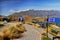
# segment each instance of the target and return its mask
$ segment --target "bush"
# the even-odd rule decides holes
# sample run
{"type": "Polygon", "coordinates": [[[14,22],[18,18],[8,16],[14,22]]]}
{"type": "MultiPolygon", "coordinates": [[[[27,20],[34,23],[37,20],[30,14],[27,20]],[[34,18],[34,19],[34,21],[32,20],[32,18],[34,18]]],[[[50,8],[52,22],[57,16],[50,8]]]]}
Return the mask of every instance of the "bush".
{"type": "Polygon", "coordinates": [[[0,16],[0,21],[2,21],[2,18],[0,16]]]}
{"type": "Polygon", "coordinates": [[[12,21],[10,20],[12,19],[4,18],[3,19],[4,22],[6,20],[8,22],[12,21]]]}
{"type": "Polygon", "coordinates": [[[54,30],[52,30],[50,31],[56,34],[58,34],[58,31],[54,30]]]}
{"type": "Polygon", "coordinates": [[[42,33],[42,35],[46,36],[46,33],[42,33]]]}
{"type": "Polygon", "coordinates": [[[0,27],[4,26],[4,24],[0,24],[0,27]]]}

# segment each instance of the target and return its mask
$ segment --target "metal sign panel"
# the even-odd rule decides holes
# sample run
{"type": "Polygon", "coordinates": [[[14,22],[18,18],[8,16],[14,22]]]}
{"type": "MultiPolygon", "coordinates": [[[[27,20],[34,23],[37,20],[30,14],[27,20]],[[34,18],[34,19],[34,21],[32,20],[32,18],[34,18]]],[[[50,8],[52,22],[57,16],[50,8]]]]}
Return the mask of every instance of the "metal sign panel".
{"type": "Polygon", "coordinates": [[[55,18],[48,18],[48,21],[51,22],[55,22],[55,18]]]}

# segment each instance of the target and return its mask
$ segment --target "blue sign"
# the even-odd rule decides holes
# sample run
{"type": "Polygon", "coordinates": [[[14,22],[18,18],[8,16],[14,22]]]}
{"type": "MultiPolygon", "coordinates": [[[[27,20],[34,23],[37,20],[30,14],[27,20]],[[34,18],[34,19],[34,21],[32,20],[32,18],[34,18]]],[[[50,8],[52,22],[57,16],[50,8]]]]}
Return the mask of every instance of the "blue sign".
{"type": "Polygon", "coordinates": [[[60,18],[48,18],[48,22],[53,22],[59,24],[60,24],[60,18]]]}
{"type": "Polygon", "coordinates": [[[48,21],[51,22],[55,22],[55,18],[49,18],[48,21]]]}
{"type": "Polygon", "coordinates": [[[55,18],[55,22],[58,24],[60,24],[60,18],[55,18]]]}

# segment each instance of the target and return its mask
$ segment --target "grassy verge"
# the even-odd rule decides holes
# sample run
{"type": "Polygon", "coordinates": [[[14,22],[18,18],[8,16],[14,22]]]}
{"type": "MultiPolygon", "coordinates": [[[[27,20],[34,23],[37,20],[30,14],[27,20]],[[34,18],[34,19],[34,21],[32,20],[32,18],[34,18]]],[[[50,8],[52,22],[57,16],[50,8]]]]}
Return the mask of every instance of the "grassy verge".
{"type": "Polygon", "coordinates": [[[43,37],[43,40],[51,40],[51,39],[47,37],[43,37]]]}
{"type": "Polygon", "coordinates": [[[42,33],[42,39],[45,40],[52,40],[48,37],[47,37],[46,33],[42,33]]]}
{"type": "Polygon", "coordinates": [[[51,32],[49,32],[51,35],[55,36],[57,35],[51,32]]]}

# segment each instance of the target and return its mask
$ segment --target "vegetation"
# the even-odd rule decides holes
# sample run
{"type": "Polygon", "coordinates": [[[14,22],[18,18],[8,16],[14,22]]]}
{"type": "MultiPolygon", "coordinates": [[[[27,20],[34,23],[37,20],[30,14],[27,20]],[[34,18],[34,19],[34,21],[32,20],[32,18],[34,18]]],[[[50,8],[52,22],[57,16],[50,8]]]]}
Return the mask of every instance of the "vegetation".
{"type": "Polygon", "coordinates": [[[42,33],[42,39],[45,40],[52,40],[48,37],[47,37],[46,33],[42,33]]]}
{"type": "Polygon", "coordinates": [[[12,19],[4,18],[3,19],[4,22],[6,20],[8,22],[12,21],[10,20],[12,19]]]}
{"type": "Polygon", "coordinates": [[[7,29],[3,29],[1,33],[4,35],[0,35],[0,38],[4,38],[5,37],[10,38],[14,37],[12,38],[17,38],[18,37],[23,33],[25,32],[25,28],[21,25],[23,24],[18,24],[15,26],[11,26],[11,27],[7,29]]]}
{"type": "Polygon", "coordinates": [[[14,16],[10,16],[8,17],[3,17],[5,18],[0,17],[0,21],[2,21],[6,20],[7,22],[14,21],[15,21],[14,16]]]}
{"type": "Polygon", "coordinates": [[[56,34],[51,32],[50,33],[51,35],[56,36],[56,34]]]}
{"type": "Polygon", "coordinates": [[[20,31],[20,32],[24,33],[22,32],[26,31],[25,27],[22,26],[22,24],[18,24],[17,26],[16,24],[16,29],[17,27],[20,31]]]}
{"type": "Polygon", "coordinates": [[[5,24],[0,24],[0,27],[3,27],[4,25],[5,24]]]}
{"type": "Polygon", "coordinates": [[[14,21],[14,16],[9,16],[9,19],[12,21],[14,21]]]}
{"type": "Polygon", "coordinates": [[[2,21],[2,17],[0,17],[0,21],[2,21]]]}
{"type": "Polygon", "coordinates": [[[43,37],[43,40],[51,40],[51,39],[47,37],[43,37]]]}
{"type": "Polygon", "coordinates": [[[46,36],[46,33],[42,33],[42,35],[46,36]]]}

